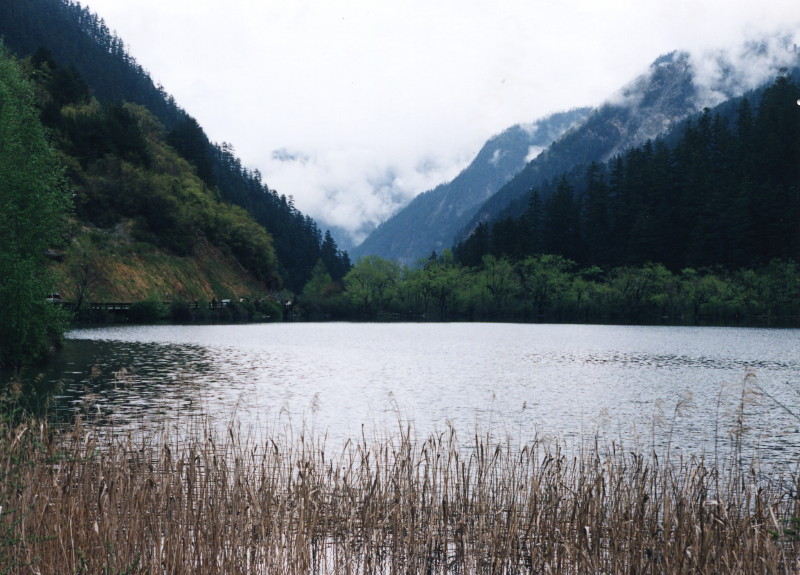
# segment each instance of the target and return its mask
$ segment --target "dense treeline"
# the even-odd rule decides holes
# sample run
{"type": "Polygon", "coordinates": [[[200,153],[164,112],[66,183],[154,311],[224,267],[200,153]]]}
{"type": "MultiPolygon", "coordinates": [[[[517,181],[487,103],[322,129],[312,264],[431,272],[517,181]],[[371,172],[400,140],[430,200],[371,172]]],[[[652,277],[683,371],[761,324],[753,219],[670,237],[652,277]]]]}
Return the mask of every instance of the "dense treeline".
{"type": "Polygon", "coordinates": [[[484,255],[507,256],[515,261],[541,253],[559,254],[585,266],[640,266],[648,262],[659,262],[675,273],[686,267],[720,266],[726,270],[765,265],[774,258],[800,260],[800,111],[797,106],[800,88],[791,78],[782,75],[762,94],[756,109],[748,99],[741,100],[732,124],[718,112],[705,111],[700,117],[686,122],[669,144],[663,139],[633,149],[605,164],[591,163],[579,177],[569,173],[532,191],[522,212],[477,228],[468,239],[455,248],[456,260],[470,266],[479,265],[484,255]]]}
{"type": "MultiPolygon", "coordinates": [[[[135,142],[135,129],[126,114],[124,103],[137,104],[145,108],[164,126],[169,144],[194,166],[198,177],[221,199],[243,208],[269,231],[277,258],[277,274],[288,289],[298,291],[310,277],[314,267],[320,259],[335,278],[340,279],[351,266],[347,254],[339,250],[330,234],[323,234],[314,220],[297,210],[290,199],[265,185],[258,171],[244,168],[229,144],[212,144],[198,123],[175,103],[161,86],[155,86],[149,75],[127,51],[123,41],[112,32],[101,18],[74,0],[6,0],[0,4],[0,32],[9,47],[21,57],[31,56],[37,69],[45,62],[54,74],[48,80],[51,99],[43,108],[43,117],[51,125],[56,124],[69,141],[70,153],[81,157],[82,168],[110,153],[146,167],[146,156],[132,157],[142,149],[141,142],[135,142]],[[61,119],[61,108],[70,103],[87,104],[87,96],[100,106],[93,118],[83,110],[70,127],[61,119]]],[[[107,198],[112,204],[115,199],[112,192],[107,198]]]]}
{"type": "Polygon", "coordinates": [[[559,255],[531,256],[515,261],[507,257],[484,256],[480,266],[470,267],[458,263],[448,250],[442,256],[432,256],[415,267],[406,267],[373,255],[360,259],[340,285],[320,270],[306,286],[295,311],[307,319],[329,318],[359,320],[398,319],[416,321],[517,321],[769,325],[800,325],[800,267],[796,262],[775,260],[762,268],[731,271],[686,268],[675,274],[661,264],[617,267],[606,271],[596,266],[583,267],[559,255]]]}
{"type": "Polygon", "coordinates": [[[293,292],[299,292],[304,284],[310,279],[314,267],[321,260],[330,274],[340,280],[352,266],[347,253],[339,249],[329,231],[323,234],[314,220],[301,212],[294,206],[293,199],[271,189],[262,181],[260,172],[243,167],[228,143],[212,147],[212,158],[215,176],[222,198],[244,208],[272,234],[282,276],[286,287],[293,292]]]}

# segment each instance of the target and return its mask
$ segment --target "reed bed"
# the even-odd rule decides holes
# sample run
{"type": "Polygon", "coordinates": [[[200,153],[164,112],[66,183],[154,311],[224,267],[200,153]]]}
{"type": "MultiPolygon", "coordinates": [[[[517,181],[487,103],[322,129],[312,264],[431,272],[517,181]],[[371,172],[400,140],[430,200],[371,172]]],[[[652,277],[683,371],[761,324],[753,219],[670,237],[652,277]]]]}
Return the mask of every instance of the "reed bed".
{"type": "Polygon", "coordinates": [[[282,435],[282,439],[243,437],[232,429],[222,438],[203,428],[176,439],[168,434],[102,438],[80,425],[66,432],[32,421],[3,425],[0,434],[0,573],[299,574],[652,574],[799,573],[797,478],[765,483],[753,467],[732,456],[717,469],[700,458],[665,458],[606,445],[567,451],[557,442],[533,441],[519,446],[477,432],[462,443],[453,427],[419,440],[408,426],[383,439],[357,438],[332,451],[320,437],[282,435]]]}

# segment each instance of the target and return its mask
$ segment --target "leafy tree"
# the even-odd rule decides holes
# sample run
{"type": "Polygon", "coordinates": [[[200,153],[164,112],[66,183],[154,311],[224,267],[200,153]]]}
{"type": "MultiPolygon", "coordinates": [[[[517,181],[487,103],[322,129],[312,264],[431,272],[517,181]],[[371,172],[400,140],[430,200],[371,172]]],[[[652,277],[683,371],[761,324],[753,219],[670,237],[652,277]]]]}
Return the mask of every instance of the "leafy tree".
{"type": "Polygon", "coordinates": [[[560,299],[564,298],[567,293],[570,279],[570,270],[575,266],[574,262],[557,255],[528,256],[520,265],[521,285],[526,302],[532,303],[534,316],[538,321],[543,319],[560,307],[560,299]]]}
{"type": "Polygon", "coordinates": [[[401,269],[398,263],[371,255],[359,259],[355,265],[344,278],[347,296],[363,317],[369,317],[375,314],[387,311],[386,307],[393,296],[401,275],[401,269]]]}
{"type": "Polygon", "coordinates": [[[335,297],[339,295],[341,291],[341,287],[339,283],[334,281],[328,272],[321,258],[313,269],[311,279],[307,282],[303,289],[300,299],[304,309],[310,314],[311,319],[319,319],[323,317],[335,297]]]}
{"type": "Polygon", "coordinates": [[[456,263],[451,250],[445,250],[440,257],[434,253],[427,259],[421,261],[420,269],[410,275],[410,281],[422,304],[419,314],[425,317],[432,317],[440,321],[451,318],[455,311],[459,293],[459,289],[464,283],[464,270],[456,263]]]}
{"type": "Polygon", "coordinates": [[[641,321],[658,319],[666,315],[667,300],[674,288],[674,277],[663,265],[649,263],[641,268],[625,267],[615,269],[611,275],[610,283],[617,301],[613,306],[625,319],[633,321],[641,321]]]}
{"type": "Polygon", "coordinates": [[[491,303],[492,312],[496,319],[503,318],[512,298],[519,290],[519,281],[510,262],[507,258],[497,258],[491,254],[484,257],[480,277],[481,284],[486,292],[491,303]]]}
{"type": "Polygon", "coordinates": [[[23,78],[18,64],[0,42],[0,202],[3,206],[0,210],[0,364],[19,366],[40,359],[63,333],[65,316],[45,299],[52,287],[44,266],[46,251],[61,240],[60,235],[68,208],[68,199],[53,152],[45,137],[45,132],[37,113],[32,86],[23,78]]]}
{"type": "Polygon", "coordinates": [[[92,296],[92,291],[100,279],[100,272],[97,266],[98,252],[97,248],[94,244],[91,237],[76,237],[72,241],[67,251],[67,259],[68,263],[67,270],[68,279],[72,284],[73,291],[75,295],[74,304],[74,311],[79,318],[84,312],[84,306],[92,296]]]}

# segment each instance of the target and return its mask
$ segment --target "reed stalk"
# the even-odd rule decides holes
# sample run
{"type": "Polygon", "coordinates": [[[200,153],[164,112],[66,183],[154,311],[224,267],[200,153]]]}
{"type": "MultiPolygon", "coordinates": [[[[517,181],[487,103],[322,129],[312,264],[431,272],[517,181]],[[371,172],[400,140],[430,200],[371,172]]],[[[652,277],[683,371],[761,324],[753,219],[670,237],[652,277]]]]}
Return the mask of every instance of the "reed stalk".
{"type": "Polygon", "coordinates": [[[203,427],[179,434],[102,436],[80,425],[63,431],[32,420],[5,424],[0,429],[0,573],[329,574],[489,574],[534,573],[567,574],[799,573],[799,557],[797,476],[766,482],[735,453],[719,466],[700,457],[660,458],[654,453],[631,452],[619,444],[597,445],[574,453],[556,441],[533,440],[521,446],[477,432],[464,444],[453,427],[419,440],[408,426],[385,438],[362,437],[334,450],[321,438],[304,434],[258,439],[230,430],[222,437],[203,427]]]}

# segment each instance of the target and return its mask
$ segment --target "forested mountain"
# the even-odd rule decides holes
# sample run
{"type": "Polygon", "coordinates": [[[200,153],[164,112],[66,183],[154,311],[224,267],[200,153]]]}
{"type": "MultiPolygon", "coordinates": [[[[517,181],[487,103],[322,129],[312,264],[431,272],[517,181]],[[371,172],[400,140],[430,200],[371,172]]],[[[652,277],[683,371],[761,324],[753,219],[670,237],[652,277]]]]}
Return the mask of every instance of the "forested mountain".
{"type": "Polygon", "coordinates": [[[407,206],[381,225],[360,245],[352,250],[354,255],[376,255],[408,264],[430,255],[432,251],[441,251],[450,247],[455,234],[474,214],[475,209],[495,193],[534,156],[587,116],[591,109],[583,108],[551,115],[527,125],[516,125],[493,137],[484,145],[472,163],[453,180],[418,196],[407,206]]]}
{"type": "Polygon", "coordinates": [[[701,78],[697,68],[701,67],[685,53],[675,52],[658,58],[645,73],[626,86],[606,103],[595,110],[582,125],[567,134],[530,162],[496,194],[484,203],[473,218],[459,233],[455,240],[461,241],[474,231],[480,222],[490,221],[502,215],[515,200],[527,197],[533,188],[539,188],[544,200],[551,188],[546,182],[576,168],[581,170],[592,162],[603,162],[622,152],[668,131],[690,115],[730,98],[738,96],[748,89],[747,82],[752,73],[749,67],[758,68],[760,73],[771,66],[778,72],[775,61],[788,62],[797,59],[794,49],[783,41],[773,48],[780,54],[770,54],[765,44],[747,44],[739,63],[729,62],[719,55],[709,56],[710,61],[701,63],[716,69],[715,74],[701,78]]]}
{"type": "MultiPolygon", "coordinates": [[[[39,61],[47,60],[53,75],[49,80],[50,93],[54,96],[44,114],[55,120],[67,103],[58,100],[71,97],[70,91],[88,88],[90,97],[106,110],[124,110],[123,103],[142,105],[164,127],[168,144],[193,165],[196,173],[207,187],[215,192],[219,198],[244,208],[270,233],[277,256],[277,274],[285,287],[298,292],[309,278],[316,263],[321,258],[333,278],[341,278],[350,267],[348,255],[339,250],[330,234],[323,234],[314,220],[298,211],[289,197],[269,188],[262,180],[259,172],[242,166],[231,145],[211,143],[198,123],[159,86],[154,85],[149,75],[126,50],[122,40],[109,31],[102,19],[72,0],[4,0],[0,5],[0,34],[9,48],[22,58],[32,56],[39,61]]],[[[106,199],[111,205],[122,200],[122,189],[108,191],[106,199]]],[[[90,135],[73,145],[90,148],[94,145],[90,135]]],[[[150,231],[157,236],[176,232],[156,227],[150,231]]],[[[98,158],[88,158],[99,161],[108,150],[97,150],[98,158]]]]}
{"type": "Polygon", "coordinates": [[[531,188],[576,166],[595,161],[604,161],[615,153],[655,136],[662,132],[675,122],[698,110],[687,54],[673,53],[656,59],[647,73],[637,78],[622,90],[613,103],[606,103],[595,110],[582,126],[562,138],[529,163],[496,194],[484,203],[456,239],[462,239],[474,230],[478,223],[494,219],[514,200],[527,194],[531,188]]]}
{"type": "Polygon", "coordinates": [[[94,96],[102,103],[132,102],[146,106],[169,130],[185,115],[172,98],[159,86],[155,86],[149,75],[126,50],[124,42],[109,30],[102,18],[77,2],[66,0],[3,0],[0,4],[0,33],[6,45],[20,57],[33,54],[41,47],[46,47],[63,67],[60,74],[67,75],[71,66],[86,80],[94,96]]]}
{"type": "Polygon", "coordinates": [[[664,136],[643,143],[604,162],[594,162],[558,175],[531,191],[514,212],[489,224],[482,222],[464,243],[408,267],[374,255],[361,258],[344,279],[344,293],[325,291],[323,281],[302,293],[299,302],[308,314],[346,319],[485,320],[568,322],[700,323],[796,326],[800,320],[800,114],[800,74],[783,71],[770,85],[687,118],[664,136]]]}
{"type": "Polygon", "coordinates": [[[577,110],[581,121],[570,130],[565,130],[576,118],[554,115],[556,129],[533,134],[540,140],[536,143],[525,142],[529,134],[522,126],[516,126],[487,142],[474,162],[455,179],[417,197],[406,207],[376,229],[353,253],[360,255],[374,254],[407,263],[449,247],[467,237],[479,224],[525,209],[525,199],[532,188],[538,187],[544,199],[551,190],[550,180],[570,170],[581,170],[592,162],[601,162],[668,131],[690,115],[744,92],[753,74],[751,68],[777,67],[775,63],[790,60],[792,48],[782,39],[771,45],[765,42],[745,44],[733,62],[725,53],[706,54],[702,60],[683,52],[674,52],[657,58],[645,73],[634,79],[595,110],[577,110]],[[541,146],[543,151],[537,155],[527,153],[531,146],[541,146]]]}
{"type": "Polygon", "coordinates": [[[728,270],[765,265],[776,259],[800,261],[800,121],[798,76],[783,72],[771,86],[688,119],[668,137],[649,141],[603,163],[593,162],[578,173],[565,174],[528,193],[526,204],[515,215],[479,225],[470,237],[456,248],[456,258],[466,265],[478,265],[487,254],[518,259],[543,253],[560,255],[584,266],[598,266],[604,269],[656,262],[675,272],[687,268],[717,267],[728,270]]]}

